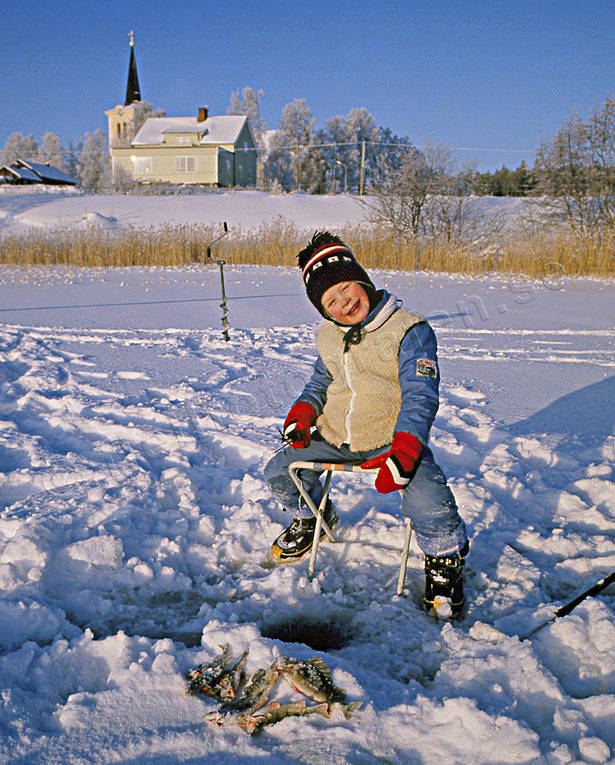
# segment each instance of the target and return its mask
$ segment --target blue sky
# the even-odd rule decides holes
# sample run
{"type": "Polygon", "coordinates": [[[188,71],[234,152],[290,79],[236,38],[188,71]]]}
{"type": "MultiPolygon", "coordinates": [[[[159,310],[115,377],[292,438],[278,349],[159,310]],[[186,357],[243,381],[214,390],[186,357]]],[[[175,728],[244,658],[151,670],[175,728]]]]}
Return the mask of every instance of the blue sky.
{"type": "Polygon", "coordinates": [[[171,116],[187,116],[206,103],[213,114],[227,112],[231,93],[248,85],[263,90],[262,111],[268,127],[277,127],[284,105],[296,98],[305,98],[320,127],[327,118],[364,106],[380,124],[420,145],[433,142],[476,151],[458,151],[458,160],[476,160],[480,170],[517,166],[523,158],[531,164],[540,141],[550,138],[575,109],[583,117],[615,92],[615,5],[609,0],[429,0],[378,0],[242,1],[80,0],[23,0],[19,3],[3,3],[0,36],[0,148],[12,132],[31,133],[39,140],[46,131],[59,132],[64,144],[98,128],[106,130],[104,111],[124,101],[129,55],[129,30],[134,29],[142,97],[171,116]]]}

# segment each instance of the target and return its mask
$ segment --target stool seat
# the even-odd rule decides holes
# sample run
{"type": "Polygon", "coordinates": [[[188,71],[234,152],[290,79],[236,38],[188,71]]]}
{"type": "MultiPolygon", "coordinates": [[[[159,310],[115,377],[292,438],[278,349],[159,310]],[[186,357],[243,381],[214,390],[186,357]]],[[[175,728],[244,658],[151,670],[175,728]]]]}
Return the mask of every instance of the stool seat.
{"type": "MultiPolygon", "coordinates": [[[[301,496],[316,518],[316,522],[311,550],[308,572],[310,578],[313,577],[320,538],[321,530],[325,532],[330,541],[335,542],[337,541],[323,516],[329,494],[332,474],[336,472],[348,472],[368,474],[374,474],[378,472],[378,468],[368,470],[361,468],[360,463],[323,463],[297,460],[289,464],[289,473],[301,496]],[[303,469],[326,473],[322,496],[318,508],[304,488],[298,472],[303,469]]],[[[401,595],[403,591],[412,532],[411,520],[406,517],[406,527],[396,594],[401,595]]]]}

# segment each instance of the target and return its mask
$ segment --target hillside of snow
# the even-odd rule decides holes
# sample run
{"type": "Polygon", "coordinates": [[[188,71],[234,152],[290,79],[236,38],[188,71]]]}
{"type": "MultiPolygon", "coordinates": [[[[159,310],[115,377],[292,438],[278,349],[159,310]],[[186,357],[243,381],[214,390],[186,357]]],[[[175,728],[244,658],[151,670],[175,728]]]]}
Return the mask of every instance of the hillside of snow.
{"type": "MultiPolygon", "coordinates": [[[[307,561],[276,567],[268,557],[269,546],[289,520],[270,495],[261,471],[279,442],[278,430],[314,361],[316,317],[294,268],[225,267],[231,341],[222,338],[218,270],[198,265],[182,269],[0,269],[0,763],[332,763],[409,765],[615,763],[615,587],[583,602],[570,615],[549,621],[558,607],[615,568],[615,284],[574,278],[548,282],[456,278],[425,273],[372,272],[372,278],[428,317],[438,336],[442,379],[441,404],[432,433],[432,446],[457,498],[473,544],[466,567],[467,613],[459,623],[433,622],[420,608],[423,585],[422,556],[412,541],[403,597],[395,596],[404,525],[396,495],[378,495],[370,477],[343,474],[333,479],[332,496],[341,515],[338,544],[322,543],[313,580],[307,577],[307,561]],[[185,672],[214,658],[227,642],[236,657],[249,650],[246,668],[251,674],[282,656],[323,658],[350,701],[363,703],[348,721],[342,714],[289,718],[252,737],[236,725],[218,728],[202,719],[217,703],[183,693],[185,672]],[[547,625],[527,640],[522,637],[545,621],[547,625]]],[[[48,227],[50,204],[56,217],[75,215],[68,198],[27,205],[15,195],[0,197],[3,219],[12,227],[20,215],[48,227]]],[[[122,221],[136,213],[116,208],[88,210],[122,221]]],[[[285,702],[290,692],[278,684],[271,697],[285,702]]],[[[305,225],[322,227],[318,215],[305,225]]]]}
{"type": "MultiPolygon", "coordinates": [[[[180,194],[167,196],[111,194],[81,194],[73,190],[65,191],[51,187],[0,187],[0,235],[4,232],[17,233],[33,229],[51,230],[92,226],[106,228],[159,226],[165,224],[221,224],[225,220],[231,229],[250,230],[282,218],[292,223],[300,230],[311,231],[315,228],[335,228],[366,222],[369,211],[359,197],[349,194],[327,195],[310,195],[303,192],[278,194],[259,191],[202,191],[186,189],[180,194]]],[[[474,201],[477,208],[506,225],[512,225],[532,201],[520,198],[479,197],[474,201]]]]}

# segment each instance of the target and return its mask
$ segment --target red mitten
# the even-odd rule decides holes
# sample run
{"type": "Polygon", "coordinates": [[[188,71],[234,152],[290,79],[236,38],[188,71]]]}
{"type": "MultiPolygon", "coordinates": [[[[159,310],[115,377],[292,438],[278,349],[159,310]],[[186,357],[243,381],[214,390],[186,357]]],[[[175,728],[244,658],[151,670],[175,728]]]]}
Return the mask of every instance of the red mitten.
{"type": "Polygon", "coordinates": [[[361,468],[368,469],[379,468],[375,483],[376,490],[380,493],[387,493],[404,488],[409,483],[422,450],[422,443],[414,436],[404,432],[397,432],[394,437],[390,449],[382,454],[368,460],[361,464],[361,468]]]}
{"type": "Polygon", "coordinates": [[[310,431],[313,424],[316,419],[316,411],[312,405],[303,401],[299,401],[292,406],[286,418],[283,428],[283,433],[285,438],[293,448],[300,449],[308,446],[311,438],[310,431]]]}

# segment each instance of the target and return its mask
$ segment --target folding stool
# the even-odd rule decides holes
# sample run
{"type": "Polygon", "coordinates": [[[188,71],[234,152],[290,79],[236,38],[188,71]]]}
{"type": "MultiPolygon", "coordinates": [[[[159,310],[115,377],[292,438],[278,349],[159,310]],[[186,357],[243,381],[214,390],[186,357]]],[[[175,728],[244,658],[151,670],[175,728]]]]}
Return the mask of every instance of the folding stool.
{"type": "MultiPolygon", "coordinates": [[[[356,463],[322,463],[307,461],[295,461],[289,465],[289,473],[301,496],[316,518],[316,523],[308,571],[309,576],[313,577],[320,536],[322,528],[331,542],[337,541],[331,530],[322,516],[328,499],[332,474],[335,471],[361,473],[378,473],[378,468],[367,470],[362,468],[356,463]],[[300,469],[306,469],[326,473],[321,501],[317,507],[303,486],[298,474],[300,469]]],[[[396,594],[401,595],[403,591],[412,532],[411,520],[406,518],[406,527],[396,594]]]]}

